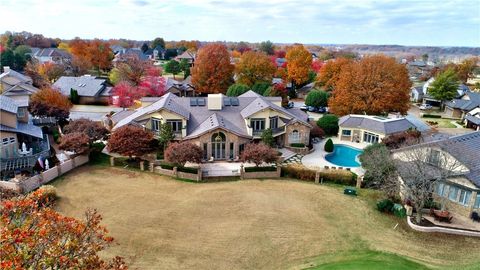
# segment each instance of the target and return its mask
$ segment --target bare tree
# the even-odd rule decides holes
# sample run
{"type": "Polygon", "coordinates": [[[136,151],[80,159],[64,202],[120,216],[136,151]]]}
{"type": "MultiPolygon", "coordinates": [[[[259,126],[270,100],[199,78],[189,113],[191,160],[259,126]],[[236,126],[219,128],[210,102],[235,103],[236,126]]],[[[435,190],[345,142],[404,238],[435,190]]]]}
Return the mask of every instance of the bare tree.
{"type": "Polygon", "coordinates": [[[406,199],[410,200],[417,211],[416,222],[420,224],[422,217],[421,209],[422,210],[426,201],[430,198],[434,190],[436,183],[440,181],[444,181],[449,177],[465,173],[465,166],[455,158],[457,150],[453,143],[446,141],[438,143],[432,143],[410,146],[394,152],[393,159],[399,176],[401,193],[406,199]]]}

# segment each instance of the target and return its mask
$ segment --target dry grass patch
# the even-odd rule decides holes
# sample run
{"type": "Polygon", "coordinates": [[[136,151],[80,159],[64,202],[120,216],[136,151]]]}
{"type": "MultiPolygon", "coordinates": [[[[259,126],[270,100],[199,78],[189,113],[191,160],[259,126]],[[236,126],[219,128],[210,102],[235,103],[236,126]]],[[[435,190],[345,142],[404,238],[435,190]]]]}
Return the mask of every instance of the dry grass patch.
{"type": "Polygon", "coordinates": [[[60,198],[57,209],[64,214],[80,217],[86,207],[96,207],[104,218],[104,223],[118,242],[104,253],[108,256],[117,254],[125,257],[134,269],[281,269],[294,267],[315,261],[317,256],[343,251],[377,250],[394,253],[425,263],[436,265],[460,265],[480,262],[477,252],[471,252],[480,249],[480,240],[472,238],[418,233],[409,229],[403,221],[380,214],[374,208],[371,201],[362,196],[354,197],[345,196],[338,188],[294,181],[270,180],[254,180],[200,184],[188,183],[153,174],[130,171],[119,168],[87,166],[74,171],[55,183],[60,198]],[[392,228],[400,221],[397,230],[392,228]]]}

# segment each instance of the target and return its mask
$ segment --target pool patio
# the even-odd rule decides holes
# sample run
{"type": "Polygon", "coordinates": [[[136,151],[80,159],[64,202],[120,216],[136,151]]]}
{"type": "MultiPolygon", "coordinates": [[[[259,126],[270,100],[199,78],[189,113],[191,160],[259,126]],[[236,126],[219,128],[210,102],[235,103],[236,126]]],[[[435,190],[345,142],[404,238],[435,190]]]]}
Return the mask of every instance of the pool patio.
{"type": "MultiPolygon", "coordinates": [[[[314,150],[311,154],[305,155],[302,159],[302,164],[309,168],[318,169],[322,169],[326,166],[333,167],[341,167],[329,162],[325,159],[325,155],[330,154],[324,151],[324,145],[328,138],[326,138],[318,143],[313,145],[314,150]]],[[[362,149],[369,145],[368,143],[359,143],[347,141],[342,141],[337,138],[339,137],[330,137],[334,144],[342,144],[346,145],[351,146],[358,149],[362,149]]],[[[356,173],[358,175],[363,175],[365,171],[362,167],[342,167],[345,168],[350,168],[352,172],[356,173]]]]}

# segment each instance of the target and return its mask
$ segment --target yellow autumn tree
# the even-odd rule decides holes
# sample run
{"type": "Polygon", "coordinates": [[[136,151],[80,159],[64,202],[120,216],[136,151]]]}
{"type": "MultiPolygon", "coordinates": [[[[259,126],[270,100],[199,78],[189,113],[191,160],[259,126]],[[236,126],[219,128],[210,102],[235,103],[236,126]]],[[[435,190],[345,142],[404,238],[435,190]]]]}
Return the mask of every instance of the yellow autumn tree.
{"type": "Polygon", "coordinates": [[[238,78],[237,82],[248,86],[252,86],[258,82],[264,82],[271,83],[272,78],[276,71],[276,66],[264,52],[246,51],[241,57],[239,62],[236,66],[236,73],[238,78]]]}
{"type": "Polygon", "coordinates": [[[288,78],[297,85],[299,85],[307,82],[309,78],[309,73],[311,69],[312,59],[311,53],[301,44],[297,44],[287,48],[286,54],[287,66],[287,70],[288,78]]]}

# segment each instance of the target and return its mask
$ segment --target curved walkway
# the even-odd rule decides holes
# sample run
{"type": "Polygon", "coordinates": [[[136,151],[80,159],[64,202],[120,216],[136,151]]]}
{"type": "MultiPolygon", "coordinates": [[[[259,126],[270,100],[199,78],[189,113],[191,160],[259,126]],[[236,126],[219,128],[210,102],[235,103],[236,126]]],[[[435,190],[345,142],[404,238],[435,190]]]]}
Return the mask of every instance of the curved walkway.
{"type": "MultiPolygon", "coordinates": [[[[324,151],[324,145],[327,139],[329,138],[325,138],[319,143],[313,145],[314,150],[311,154],[305,155],[302,159],[302,164],[309,168],[318,169],[322,169],[326,166],[332,167],[341,167],[329,162],[325,159],[325,155],[329,153],[324,151]]],[[[351,146],[360,149],[362,149],[369,145],[366,143],[358,143],[346,141],[341,141],[336,137],[330,137],[334,144],[343,144],[351,146]]],[[[365,171],[362,167],[350,167],[352,172],[356,173],[358,175],[363,175],[365,171]]]]}

